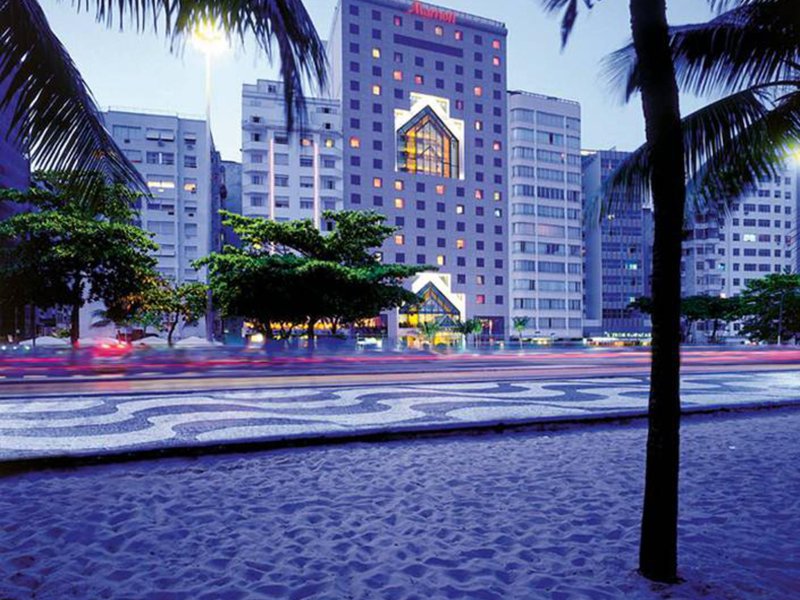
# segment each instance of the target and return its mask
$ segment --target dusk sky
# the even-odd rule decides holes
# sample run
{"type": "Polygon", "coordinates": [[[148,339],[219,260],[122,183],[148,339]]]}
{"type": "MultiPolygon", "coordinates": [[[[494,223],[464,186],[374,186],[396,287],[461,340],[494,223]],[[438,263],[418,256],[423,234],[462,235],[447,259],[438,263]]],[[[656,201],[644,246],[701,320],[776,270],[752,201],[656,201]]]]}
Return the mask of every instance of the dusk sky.
{"type": "MultiPolygon", "coordinates": [[[[608,148],[631,149],[639,145],[644,137],[639,98],[625,106],[621,102],[621,96],[604,78],[601,61],[605,55],[626,43],[629,37],[628,3],[623,0],[602,0],[590,12],[583,7],[572,38],[563,53],[560,48],[559,19],[543,13],[539,0],[451,0],[438,3],[448,7],[504,22],[508,28],[508,82],[510,89],[518,89],[576,100],[581,103],[583,121],[582,144],[584,148],[608,148]]],[[[52,27],[72,56],[101,106],[122,107],[197,116],[205,114],[203,57],[188,44],[182,55],[170,55],[168,42],[152,33],[138,34],[107,29],[94,21],[93,14],[77,13],[70,3],[43,0],[42,4],[52,27]]],[[[274,78],[277,72],[252,43],[245,48],[236,47],[215,60],[213,76],[212,128],[216,144],[225,160],[240,160],[241,132],[241,85],[262,78],[274,78]]],[[[676,0],[671,3],[670,18],[672,24],[702,21],[709,16],[706,3],[695,0],[676,0]]],[[[336,0],[305,0],[322,39],[328,36],[336,0]]],[[[698,107],[704,102],[684,97],[682,109],[686,112],[698,107]]]]}

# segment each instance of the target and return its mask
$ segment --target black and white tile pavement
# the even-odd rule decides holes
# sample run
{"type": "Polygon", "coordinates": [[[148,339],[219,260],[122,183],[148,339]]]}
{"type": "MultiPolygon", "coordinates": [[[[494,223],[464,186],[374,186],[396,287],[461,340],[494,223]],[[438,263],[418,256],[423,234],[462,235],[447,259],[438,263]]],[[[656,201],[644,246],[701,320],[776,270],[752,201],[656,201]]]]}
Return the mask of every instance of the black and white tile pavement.
{"type": "MultiPolygon", "coordinates": [[[[422,384],[358,387],[303,388],[178,394],[152,394],[0,399],[0,460],[110,454],[158,448],[213,445],[238,442],[269,442],[300,438],[419,431],[489,425],[579,420],[640,415],[647,411],[647,381],[639,376],[551,381],[422,384]]],[[[681,386],[684,411],[780,404],[800,403],[800,372],[769,372],[740,374],[686,375],[681,386]]]]}

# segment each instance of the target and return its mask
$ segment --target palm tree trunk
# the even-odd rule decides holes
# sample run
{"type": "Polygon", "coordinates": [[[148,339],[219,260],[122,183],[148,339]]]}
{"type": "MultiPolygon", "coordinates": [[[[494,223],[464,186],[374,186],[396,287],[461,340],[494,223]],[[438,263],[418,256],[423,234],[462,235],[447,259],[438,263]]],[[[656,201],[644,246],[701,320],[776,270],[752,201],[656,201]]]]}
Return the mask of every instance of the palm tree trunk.
{"type": "Polygon", "coordinates": [[[177,318],[170,323],[168,331],[168,337],[167,339],[169,348],[173,346],[173,336],[178,324],[177,318]]]}
{"type": "Polygon", "coordinates": [[[680,308],[681,286],[680,276],[681,246],[685,199],[685,179],[678,93],[669,42],[665,0],[630,0],[631,24],[634,46],[640,64],[642,100],[647,142],[650,148],[652,169],[651,188],[654,206],[652,348],[646,469],[639,566],[642,575],[652,580],[670,582],[677,579],[677,533],[680,411],[680,308]]]}

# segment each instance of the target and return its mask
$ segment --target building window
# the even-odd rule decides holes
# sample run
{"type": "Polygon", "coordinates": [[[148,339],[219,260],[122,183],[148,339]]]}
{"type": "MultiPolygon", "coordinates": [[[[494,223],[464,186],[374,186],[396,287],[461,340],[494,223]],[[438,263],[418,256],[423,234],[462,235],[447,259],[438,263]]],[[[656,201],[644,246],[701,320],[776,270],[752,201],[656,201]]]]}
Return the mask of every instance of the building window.
{"type": "Polygon", "coordinates": [[[476,303],[479,304],[485,304],[485,295],[481,294],[477,295],[476,296],[476,303]]]}
{"type": "Polygon", "coordinates": [[[376,47],[372,49],[372,57],[376,59],[379,59],[381,56],[381,52],[379,48],[376,47]]]}
{"type": "Polygon", "coordinates": [[[395,180],[394,183],[394,189],[400,191],[404,190],[404,184],[402,180],[395,180]]]}
{"type": "Polygon", "coordinates": [[[437,255],[436,262],[437,266],[442,266],[446,265],[446,257],[443,255],[437,255]]]}
{"type": "Polygon", "coordinates": [[[393,21],[394,25],[397,26],[402,26],[402,17],[400,16],[394,16],[393,21]]]}
{"type": "Polygon", "coordinates": [[[373,180],[373,187],[377,188],[381,188],[382,186],[382,178],[380,177],[374,177],[373,180]]]}
{"type": "Polygon", "coordinates": [[[456,214],[464,214],[465,210],[465,208],[463,204],[457,204],[456,207],[456,214]]]}
{"type": "Polygon", "coordinates": [[[353,148],[360,148],[360,140],[361,139],[356,136],[351,136],[349,140],[350,147],[353,148]]]}
{"type": "Polygon", "coordinates": [[[434,31],[435,35],[440,36],[442,36],[444,32],[443,27],[438,25],[434,27],[434,31]]]}
{"type": "Polygon", "coordinates": [[[420,74],[416,74],[414,77],[415,84],[420,85],[424,84],[424,76],[420,74]]]}
{"type": "Polygon", "coordinates": [[[404,245],[405,238],[403,234],[395,234],[394,239],[396,245],[404,245]]]}
{"type": "Polygon", "coordinates": [[[376,96],[380,96],[381,94],[381,86],[378,84],[374,84],[372,87],[372,94],[376,96]]]}
{"type": "Polygon", "coordinates": [[[463,39],[463,31],[459,30],[455,30],[454,33],[454,39],[458,41],[464,40],[463,39]]]}
{"type": "Polygon", "coordinates": [[[197,166],[197,157],[193,155],[185,155],[184,158],[184,167],[189,168],[196,168],[197,166]]]}
{"type": "Polygon", "coordinates": [[[442,196],[445,192],[445,188],[444,184],[437,184],[435,188],[437,194],[442,196]]]}
{"type": "Polygon", "coordinates": [[[501,64],[501,60],[499,56],[494,56],[492,60],[494,66],[500,66],[501,64]]]}
{"type": "Polygon", "coordinates": [[[395,208],[399,209],[403,209],[405,207],[405,203],[403,198],[395,198],[394,203],[395,208]]]}
{"type": "Polygon", "coordinates": [[[402,81],[403,78],[402,71],[398,70],[394,70],[393,73],[393,79],[396,81],[402,81]]]}
{"type": "Polygon", "coordinates": [[[461,238],[460,238],[456,240],[456,249],[461,250],[465,249],[465,240],[461,238]]]}
{"type": "Polygon", "coordinates": [[[412,173],[423,173],[456,179],[459,175],[459,141],[430,107],[426,106],[397,131],[397,160],[399,169],[412,173]]]}
{"type": "Polygon", "coordinates": [[[495,49],[500,49],[501,47],[501,43],[499,39],[494,39],[492,42],[492,48],[495,49]]]}
{"type": "Polygon", "coordinates": [[[474,90],[473,88],[474,94],[476,96],[481,97],[483,94],[482,86],[474,86],[474,90]]]}

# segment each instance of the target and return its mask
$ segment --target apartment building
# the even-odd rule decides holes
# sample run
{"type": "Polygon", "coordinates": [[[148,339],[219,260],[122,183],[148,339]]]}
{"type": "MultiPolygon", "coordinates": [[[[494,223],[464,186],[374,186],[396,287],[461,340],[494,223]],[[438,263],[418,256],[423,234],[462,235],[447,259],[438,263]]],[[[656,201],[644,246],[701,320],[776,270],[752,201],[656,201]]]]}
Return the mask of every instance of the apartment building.
{"type": "Polygon", "coordinates": [[[591,335],[630,337],[649,334],[651,329],[650,316],[628,308],[636,298],[651,295],[652,247],[653,241],[653,215],[649,198],[643,197],[632,200],[618,197],[608,198],[602,190],[608,177],[630,153],[614,150],[582,152],[584,213],[586,217],[585,232],[585,273],[584,277],[585,333],[591,335]]]}
{"type": "Polygon", "coordinates": [[[436,266],[452,283],[452,292],[466,296],[465,318],[479,318],[484,324],[484,334],[503,337],[508,330],[507,225],[508,181],[507,169],[506,28],[502,23],[442,7],[405,0],[339,0],[329,40],[329,54],[332,64],[332,94],[341,101],[344,163],[343,202],[345,209],[377,211],[399,230],[382,246],[379,257],[389,262],[436,266]]]}
{"type": "Polygon", "coordinates": [[[510,154],[510,177],[511,201],[509,221],[510,235],[511,318],[527,318],[527,328],[520,334],[524,337],[559,339],[581,338],[583,334],[583,244],[581,190],[581,111],[577,102],[520,91],[508,91],[508,119],[510,154]]]}
{"type": "Polygon", "coordinates": [[[342,138],[340,106],[338,100],[308,97],[305,118],[291,134],[287,133],[283,82],[258,79],[257,84],[244,84],[242,95],[242,164],[241,211],[243,215],[263,217],[280,221],[312,219],[319,228],[322,211],[342,209],[342,138]]]}
{"type": "MultiPolygon", "coordinates": [[[[139,208],[139,221],[142,228],[154,234],[154,241],[160,246],[156,252],[157,270],[162,276],[177,283],[206,280],[205,270],[196,270],[191,263],[219,247],[220,233],[216,216],[220,205],[218,176],[213,175],[214,165],[219,165],[219,156],[215,152],[210,132],[204,120],[167,114],[112,109],[103,113],[105,124],[117,144],[142,175],[151,193],[151,197],[142,198],[139,208]]],[[[204,321],[188,329],[182,335],[205,335],[207,327],[204,321]]],[[[90,319],[83,318],[88,327],[90,319]]]]}

